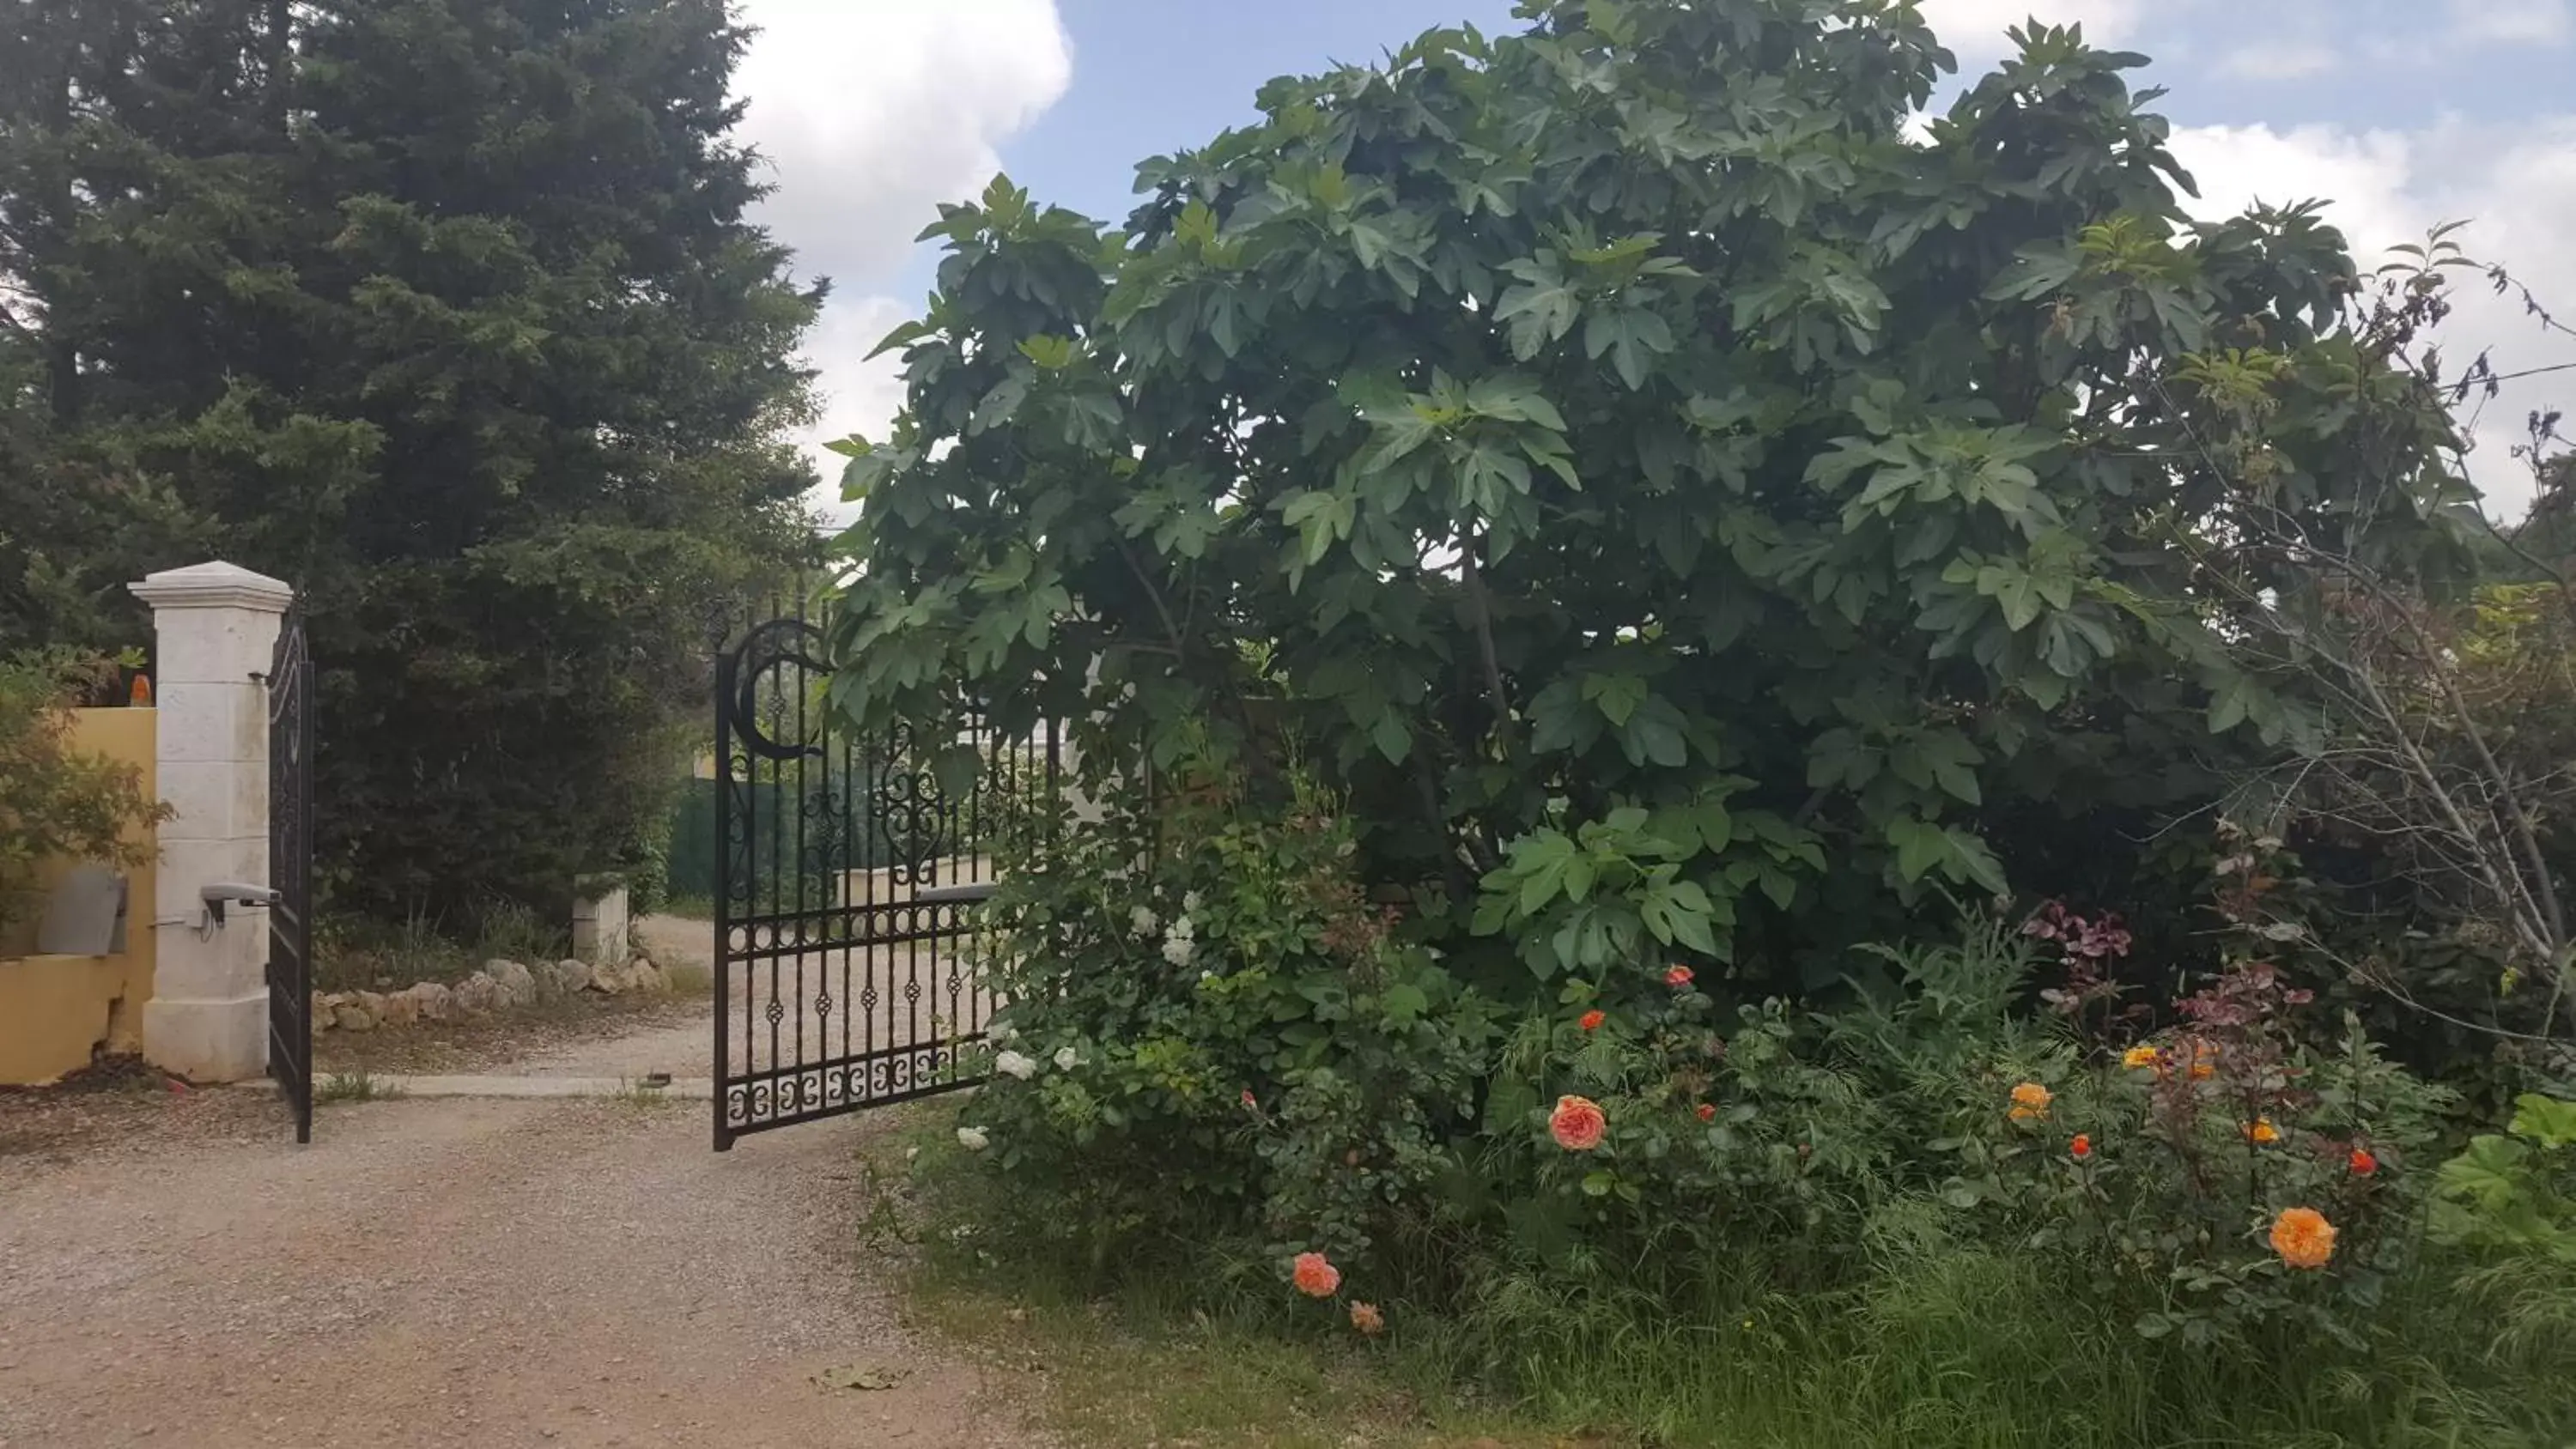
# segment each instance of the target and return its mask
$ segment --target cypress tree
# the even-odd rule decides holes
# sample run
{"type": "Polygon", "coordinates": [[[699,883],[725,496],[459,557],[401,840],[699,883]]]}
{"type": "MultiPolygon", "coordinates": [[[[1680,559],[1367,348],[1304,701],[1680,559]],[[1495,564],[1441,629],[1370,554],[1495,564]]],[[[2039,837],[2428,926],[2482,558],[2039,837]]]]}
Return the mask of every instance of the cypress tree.
{"type": "Polygon", "coordinates": [[[31,76],[11,79],[0,178],[13,323],[0,351],[0,459],[42,517],[0,543],[0,618],[54,638],[139,628],[114,591],[136,572],[215,552],[297,583],[307,600],[323,688],[317,797],[333,901],[390,917],[423,912],[461,925],[495,899],[552,900],[579,874],[632,859],[650,836],[700,693],[706,621],[713,602],[806,548],[808,469],[785,435],[810,409],[793,352],[822,298],[791,283],[788,254],[744,217],[762,191],[726,88],[746,38],[718,0],[399,0],[289,5],[277,0],[37,0],[6,39],[31,76]]]}

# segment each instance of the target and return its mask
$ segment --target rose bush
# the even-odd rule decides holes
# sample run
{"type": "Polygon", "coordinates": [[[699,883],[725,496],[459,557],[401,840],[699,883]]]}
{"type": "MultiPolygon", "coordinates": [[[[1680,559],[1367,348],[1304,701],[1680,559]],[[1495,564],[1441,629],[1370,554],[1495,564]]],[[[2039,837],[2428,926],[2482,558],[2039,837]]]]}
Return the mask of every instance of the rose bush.
{"type": "Polygon", "coordinates": [[[2053,908],[2028,919],[1980,913],[1955,944],[1883,952],[1890,984],[1837,1011],[1804,1012],[1776,999],[1724,1012],[1690,981],[1595,1007],[1593,985],[1571,984],[1554,1020],[1525,1024],[1498,1060],[1484,1119],[1485,1216],[1466,1231],[1521,1269],[1543,1273],[1608,1260],[1671,1292],[1699,1265],[1750,1254],[1792,1263],[1806,1285],[1824,1290],[1875,1270],[1894,1233],[2024,1261],[2141,1335],[2211,1344],[2286,1325],[2362,1343],[2372,1307],[2412,1262],[2441,1119],[2456,1099],[2384,1059],[2353,1019],[2329,1020],[2269,962],[2252,956],[2160,1013],[2138,1013],[2096,995],[2087,966],[2127,953],[2128,941],[2053,908]]]}

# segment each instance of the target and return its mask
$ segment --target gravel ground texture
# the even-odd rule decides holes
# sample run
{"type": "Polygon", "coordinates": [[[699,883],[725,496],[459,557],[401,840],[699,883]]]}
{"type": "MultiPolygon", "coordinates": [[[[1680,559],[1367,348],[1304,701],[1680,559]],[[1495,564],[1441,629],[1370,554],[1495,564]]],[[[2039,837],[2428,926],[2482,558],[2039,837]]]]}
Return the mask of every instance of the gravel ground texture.
{"type": "MultiPolygon", "coordinates": [[[[67,1097],[23,1093],[0,1099],[0,1449],[169,1444],[205,1449],[409,1445],[726,1446],[1001,1446],[1044,1442],[1023,1420],[1031,1383],[913,1336],[897,1320],[895,1262],[861,1241],[860,1145],[888,1127],[881,1115],[831,1121],[748,1139],[727,1155],[711,1153],[703,1104],[403,1099],[324,1106],[310,1147],[295,1147],[275,1098],[254,1088],[172,1092],[143,1083],[67,1097]]],[[[647,1058],[678,1048],[680,1024],[640,1020],[647,1058]]]]}

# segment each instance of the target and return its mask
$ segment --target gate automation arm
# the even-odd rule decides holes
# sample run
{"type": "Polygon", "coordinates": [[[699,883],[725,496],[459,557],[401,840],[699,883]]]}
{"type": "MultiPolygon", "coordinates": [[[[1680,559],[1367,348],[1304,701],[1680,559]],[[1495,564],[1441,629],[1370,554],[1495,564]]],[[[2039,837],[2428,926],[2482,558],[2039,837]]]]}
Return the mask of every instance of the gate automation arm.
{"type": "Polygon", "coordinates": [[[282,898],[281,893],[271,887],[236,883],[220,883],[201,886],[200,896],[210,927],[219,927],[225,924],[227,904],[236,904],[246,907],[265,907],[277,905],[282,898]]]}

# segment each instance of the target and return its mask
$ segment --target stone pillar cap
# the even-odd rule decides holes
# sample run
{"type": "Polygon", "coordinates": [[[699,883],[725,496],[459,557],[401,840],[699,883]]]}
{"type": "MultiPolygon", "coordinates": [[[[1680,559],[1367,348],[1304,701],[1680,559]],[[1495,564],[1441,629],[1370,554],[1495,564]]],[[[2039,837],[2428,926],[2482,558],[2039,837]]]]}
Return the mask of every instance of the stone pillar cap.
{"type": "Polygon", "coordinates": [[[158,572],[127,586],[133,595],[155,609],[239,608],[282,615],[293,601],[294,589],[286,583],[220,560],[158,572]]]}

